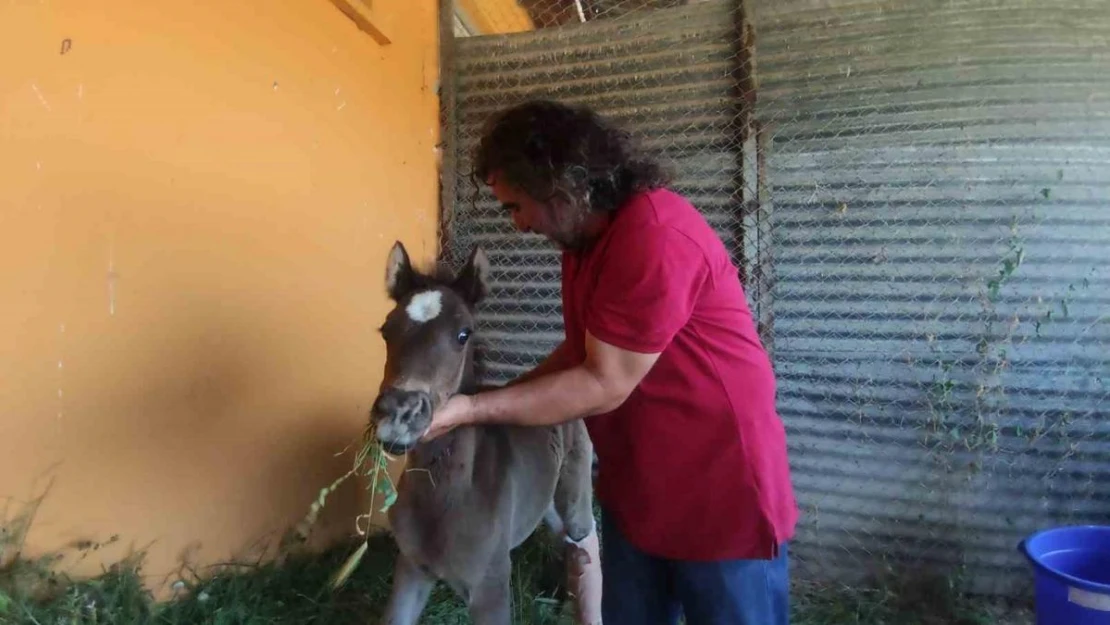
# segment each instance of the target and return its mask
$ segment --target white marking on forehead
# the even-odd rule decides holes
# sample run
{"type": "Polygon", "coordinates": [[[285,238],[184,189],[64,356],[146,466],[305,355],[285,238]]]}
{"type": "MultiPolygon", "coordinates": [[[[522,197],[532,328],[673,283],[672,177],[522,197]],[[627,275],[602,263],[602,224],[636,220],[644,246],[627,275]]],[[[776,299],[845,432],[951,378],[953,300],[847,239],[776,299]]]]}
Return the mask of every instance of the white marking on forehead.
{"type": "Polygon", "coordinates": [[[409,318],[413,321],[419,323],[424,323],[434,319],[442,312],[442,293],[436,289],[415,294],[411,299],[405,310],[409,318]]]}

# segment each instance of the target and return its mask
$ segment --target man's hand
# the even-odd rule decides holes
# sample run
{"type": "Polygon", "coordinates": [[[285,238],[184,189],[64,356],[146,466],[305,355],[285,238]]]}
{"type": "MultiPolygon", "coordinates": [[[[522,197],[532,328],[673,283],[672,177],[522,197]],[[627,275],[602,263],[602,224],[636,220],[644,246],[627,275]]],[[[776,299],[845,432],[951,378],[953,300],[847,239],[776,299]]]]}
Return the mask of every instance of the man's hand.
{"type": "Polygon", "coordinates": [[[474,402],[471,396],[465,395],[454,395],[434,413],[432,422],[422,438],[427,441],[443,435],[460,426],[472,423],[472,414],[474,402]]]}

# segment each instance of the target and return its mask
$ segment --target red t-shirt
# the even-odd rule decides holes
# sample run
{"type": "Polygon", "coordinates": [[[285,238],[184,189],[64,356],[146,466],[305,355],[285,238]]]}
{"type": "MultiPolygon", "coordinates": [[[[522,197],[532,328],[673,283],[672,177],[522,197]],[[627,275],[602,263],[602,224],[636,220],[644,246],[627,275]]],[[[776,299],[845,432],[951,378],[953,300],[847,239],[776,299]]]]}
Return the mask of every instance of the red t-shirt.
{"type": "Polygon", "coordinates": [[[721,240],[691,203],[670,190],[657,190],[636,195],[620,209],[600,239],[586,251],[563,253],[562,293],[567,347],[576,363],[585,358],[585,331],[602,341],[624,349],[644,353],[662,352],[658,361],[627,400],[613,412],[585,419],[599,459],[597,496],[630,543],[655,556],[686,560],[756,559],[776,556],[780,544],[793,537],[798,511],[790,479],[784,428],[775,408],[775,381],[772,368],[755,328],[736,269],[721,240]]]}

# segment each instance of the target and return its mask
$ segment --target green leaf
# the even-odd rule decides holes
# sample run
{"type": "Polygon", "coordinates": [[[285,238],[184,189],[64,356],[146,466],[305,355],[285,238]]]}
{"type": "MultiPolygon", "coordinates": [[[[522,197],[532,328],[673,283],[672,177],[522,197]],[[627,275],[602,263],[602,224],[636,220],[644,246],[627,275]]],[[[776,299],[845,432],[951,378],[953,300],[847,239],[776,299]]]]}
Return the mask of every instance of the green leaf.
{"type": "Polygon", "coordinates": [[[384,513],[387,512],[390,507],[396,502],[397,498],[396,492],[391,492],[385,497],[383,507],[379,510],[384,513]]]}

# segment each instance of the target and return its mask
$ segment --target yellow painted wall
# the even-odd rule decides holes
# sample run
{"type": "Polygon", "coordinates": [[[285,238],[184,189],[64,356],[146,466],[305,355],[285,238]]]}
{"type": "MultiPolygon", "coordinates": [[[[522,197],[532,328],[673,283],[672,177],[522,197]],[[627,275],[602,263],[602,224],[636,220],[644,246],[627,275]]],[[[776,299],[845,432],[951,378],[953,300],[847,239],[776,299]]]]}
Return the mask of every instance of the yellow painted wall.
{"type": "MultiPolygon", "coordinates": [[[[146,0],[13,0],[0,4],[0,334],[0,497],[32,498],[52,476],[55,480],[30,536],[31,552],[119,533],[120,544],[74,571],[90,571],[134,548],[148,548],[147,572],[153,579],[171,570],[186,549],[202,562],[225,558],[301,519],[316,492],[349,466],[349,457],[333,458],[360,431],[378,382],[384,351],[376,330],[388,307],[381,276],[390,243],[399,238],[419,260],[434,256],[437,195],[436,9],[434,0],[375,3],[375,15],[393,43],[379,47],[328,0],[151,2],[146,0]]],[[[352,533],[358,487],[351,483],[340,492],[323,520],[336,533],[352,533]]]]}

